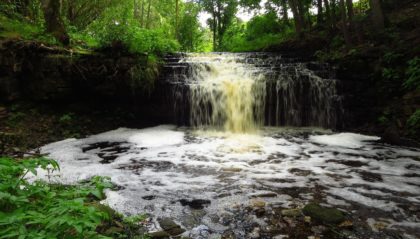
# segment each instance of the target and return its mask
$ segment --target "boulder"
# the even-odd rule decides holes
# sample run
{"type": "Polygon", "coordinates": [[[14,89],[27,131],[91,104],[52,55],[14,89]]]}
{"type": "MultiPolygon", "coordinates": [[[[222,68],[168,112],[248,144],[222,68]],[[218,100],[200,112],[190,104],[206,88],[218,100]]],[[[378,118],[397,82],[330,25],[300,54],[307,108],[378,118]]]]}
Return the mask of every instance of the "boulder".
{"type": "Polygon", "coordinates": [[[323,207],[318,204],[314,203],[310,203],[304,207],[302,211],[306,216],[310,216],[314,221],[325,224],[337,224],[341,223],[346,220],[345,214],[341,211],[337,209],[333,208],[329,208],[323,207]]]}
{"type": "Polygon", "coordinates": [[[160,218],[162,219],[158,219],[159,224],[163,230],[172,236],[174,236],[182,234],[182,233],[186,231],[183,229],[171,219],[169,218],[160,218]]]}

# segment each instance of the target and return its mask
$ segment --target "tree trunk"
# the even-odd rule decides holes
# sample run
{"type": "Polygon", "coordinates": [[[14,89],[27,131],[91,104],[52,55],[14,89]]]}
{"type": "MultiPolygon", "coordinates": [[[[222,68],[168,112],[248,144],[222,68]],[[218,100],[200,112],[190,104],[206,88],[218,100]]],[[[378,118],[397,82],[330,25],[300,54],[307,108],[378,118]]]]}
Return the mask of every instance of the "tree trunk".
{"type": "Polygon", "coordinates": [[[146,27],[148,30],[150,25],[150,21],[151,5],[151,1],[153,0],[149,0],[148,3],[147,17],[146,20],[146,27]]]}
{"type": "Polygon", "coordinates": [[[60,42],[65,45],[69,44],[70,39],[65,29],[63,22],[61,18],[61,0],[42,0],[42,6],[44,14],[45,21],[46,27],[46,31],[50,33],[60,42]]]}
{"type": "Polygon", "coordinates": [[[285,24],[288,24],[288,13],[287,0],[282,0],[281,4],[282,14],[281,13],[282,17],[282,18],[285,24]]]}
{"type": "Polygon", "coordinates": [[[322,24],[323,22],[323,13],[322,4],[322,0],[317,0],[317,9],[318,7],[317,16],[317,22],[318,24],[322,24]]]}
{"type": "Polygon", "coordinates": [[[216,17],[214,12],[213,14],[213,20],[212,24],[213,32],[213,51],[216,51],[217,47],[217,22],[216,17]]]}
{"type": "Polygon", "coordinates": [[[298,12],[296,4],[296,0],[289,0],[289,5],[293,13],[293,18],[294,20],[296,33],[299,38],[303,37],[302,36],[302,30],[303,26],[301,21],[301,17],[299,16],[299,12],[298,12]]]}
{"type": "Polygon", "coordinates": [[[332,21],[330,7],[328,0],[324,0],[325,12],[327,23],[329,28],[332,28],[332,21]]]}
{"type": "Polygon", "coordinates": [[[334,30],[336,27],[337,20],[336,15],[336,0],[330,0],[331,15],[331,19],[332,27],[334,30]]]}
{"type": "MultiPolygon", "coordinates": [[[[307,26],[307,24],[305,20],[305,13],[306,13],[305,9],[303,5],[303,1],[299,0],[295,0],[295,2],[297,6],[299,14],[298,15],[302,24],[303,28],[306,28],[307,26]]],[[[308,9],[307,9],[308,11],[310,10],[308,9]]],[[[308,24],[310,24],[309,22],[308,24]]]]}
{"type": "MultiPolygon", "coordinates": [[[[175,35],[178,36],[178,32],[179,20],[179,0],[175,0],[176,2],[176,10],[175,25],[175,35]]],[[[177,36],[176,38],[178,38],[177,36]]]]}
{"type": "Polygon", "coordinates": [[[347,47],[350,47],[352,43],[351,38],[349,32],[347,21],[346,12],[346,6],[344,0],[340,0],[339,3],[341,18],[341,22],[340,27],[343,33],[343,34],[345,41],[347,47]]]}
{"type": "Polygon", "coordinates": [[[353,3],[353,1],[351,0],[346,0],[347,10],[347,14],[350,25],[352,24],[354,16],[353,3]]]}
{"type": "Polygon", "coordinates": [[[370,7],[372,11],[372,18],[374,26],[376,31],[380,31],[384,30],[385,26],[384,19],[383,10],[382,12],[381,4],[380,0],[369,0],[370,7]]]}
{"type": "Polygon", "coordinates": [[[141,0],[141,12],[140,21],[140,25],[143,29],[144,25],[144,13],[145,9],[144,4],[145,6],[145,0],[141,0]]]}
{"type": "Polygon", "coordinates": [[[138,18],[139,16],[138,6],[138,2],[137,0],[133,0],[133,12],[134,18],[138,18]]]}

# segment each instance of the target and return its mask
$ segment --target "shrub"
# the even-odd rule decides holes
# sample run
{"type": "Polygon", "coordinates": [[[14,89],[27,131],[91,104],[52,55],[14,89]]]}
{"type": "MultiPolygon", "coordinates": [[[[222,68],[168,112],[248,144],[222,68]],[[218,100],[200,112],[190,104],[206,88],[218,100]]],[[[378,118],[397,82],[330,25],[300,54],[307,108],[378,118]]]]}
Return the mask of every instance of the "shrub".
{"type": "Polygon", "coordinates": [[[405,88],[411,90],[416,89],[420,89],[420,59],[419,57],[415,57],[408,62],[408,67],[406,71],[406,76],[407,78],[403,85],[405,88]]]}
{"type": "Polygon", "coordinates": [[[104,221],[110,220],[110,216],[105,212],[88,204],[93,200],[103,199],[103,189],[111,187],[111,185],[108,178],[94,177],[89,184],[81,186],[68,186],[48,184],[40,181],[29,183],[24,177],[29,173],[37,174],[37,169],[41,168],[45,170],[59,170],[59,166],[55,161],[44,158],[39,158],[19,160],[8,158],[0,158],[0,232],[1,238],[106,238],[95,231],[97,227],[104,221]]]}
{"type": "Polygon", "coordinates": [[[411,115],[407,121],[407,126],[411,135],[416,136],[418,136],[420,133],[420,110],[419,108],[416,112],[411,115]]]}

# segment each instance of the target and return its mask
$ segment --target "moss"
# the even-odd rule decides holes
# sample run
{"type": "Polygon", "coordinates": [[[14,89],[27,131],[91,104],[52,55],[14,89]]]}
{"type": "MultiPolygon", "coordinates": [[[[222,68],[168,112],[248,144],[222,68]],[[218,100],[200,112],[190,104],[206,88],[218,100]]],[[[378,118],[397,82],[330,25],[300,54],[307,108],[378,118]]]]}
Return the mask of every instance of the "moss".
{"type": "Polygon", "coordinates": [[[344,213],[337,209],[333,208],[326,208],[319,205],[315,203],[310,203],[303,208],[303,213],[308,216],[309,216],[316,221],[320,223],[331,224],[338,224],[344,221],[345,217],[344,213]]]}

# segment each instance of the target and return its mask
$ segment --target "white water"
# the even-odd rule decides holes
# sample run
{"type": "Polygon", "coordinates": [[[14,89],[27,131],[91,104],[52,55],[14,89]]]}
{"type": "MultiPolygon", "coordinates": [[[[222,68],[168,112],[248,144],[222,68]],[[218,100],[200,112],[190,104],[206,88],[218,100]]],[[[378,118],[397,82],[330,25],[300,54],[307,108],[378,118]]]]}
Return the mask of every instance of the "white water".
{"type": "Polygon", "coordinates": [[[209,126],[221,129],[228,132],[241,133],[254,131],[263,124],[264,116],[266,91],[265,86],[265,76],[261,73],[257,73],[248,65],[237,61],[236,57],[229,57],[211,54],[197,54],[184,58],[181,62],[192,64],[192,74],[187,80],[191,93],[191,119],[192,125],[201,128],[209,126]]]}
{"type": "MultiPolygon", "coordinates": [[[[218,132],[198,132],[172,126],[159,126],[140,130],[124,128],[78,140],[70,139],[45,146],[40,150],[60,163],[62,170],[51,179],[58,182],[73,184],[96,175],[110,176],[113,182],[124,189],[117,191],[108,191],[104,203],[125,214],[134,214],[147,212],[157,217],[169,216],[176,219],[187,230],[203,224],[215,232],[221,232],[231,227],[210,218],[222,218],[239,205],[247,206],[256,197],[266,202],[268,207],[292,207],[301,206],[319,196],[325,204],[340,208],[353,214],[361,220],[386,220],[389,228],[405,231],[407,227],[420,229],[419,219],[406,208],[411,207],[420,207],[420,176],[417,172],[420,168],[420,151],[415,149],[399,148],[375,143],[379,138],[347,133],[331,134],[327,131],[307,128],[297,129],[265,128],[259,131],[259,135],[222,133],[218,132]],[[181,199],[203,199],[211,201],[198,216],[191,218],[196,211],[179,203],[181,199]],[[110,142],[115,144],[104,146],[92,146],[92,144],[110,142]],[[104,164],[100,162],[109,156],[113,159],[104,164]],[[367,210],[374,210],[367,215],[363,214],[367,210]],[[266,197],[267,193],[276,195],[266,197]]],[[[39,177],[47,179],[45,172],[40,172],[39,177]]]]}

